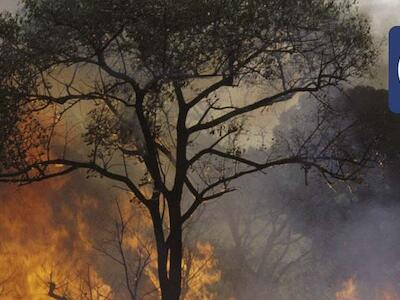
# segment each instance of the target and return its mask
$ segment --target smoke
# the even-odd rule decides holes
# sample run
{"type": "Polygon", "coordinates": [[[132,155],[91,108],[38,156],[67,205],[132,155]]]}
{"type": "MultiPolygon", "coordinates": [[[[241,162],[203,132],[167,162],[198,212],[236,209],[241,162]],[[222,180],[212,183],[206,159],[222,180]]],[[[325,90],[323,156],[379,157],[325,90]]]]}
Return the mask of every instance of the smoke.
{"type": "Polygon", "coordinates": [[[399,0],[360,0],[359,3],[360,9],[369,19],[371,26],[371,30],[377,47],[380,52],[380,55],[375,66],[371,71],[370,78],[362,83],[371,85],[380,88],[387,88],[387,80],[388,68],[387,64],[388,42],[387,40],[389,31],[391,27],[400,25],[400,19],[398,13],[400,6],[399,0]]]}
{"type": "Polygon", "coordinates": [[[400,20],[397,12],[400,8],[400,3],[395,0],[360,0],[359,2],[361,11],[365,13],[369,17],[371,24],[372,32],[377,39],[385,38],[391,27],[398,25],[400,20]]]}
{"type": "MultiPolygon", "coordinates": [[[[278,296],[260,297],[255,299],[369,299],[373,300],[390,299],[398,299],[400,294],[398,280],[400,273],[400,247],[399,220],[400,204],[398,200],[399,165],[398,148],[399,118],[388,111],[385,91],[367,87],[358,87],[347,92],[349,101],[343,106],[362,120],[365,127],[358,134],[361,139],[379,135],[383,136],[376,149],[379,154],[380,165],[365,171],[357,184],[337,183],[332,187],[320,178],[314,176],[306,187],[304,183],[304,172],[298,168],[287,167],[271,171],[254,179],[257,183],[252,185],[247,182],[240,185],[241,194],[235,201],[251,206],[248,202],[254,203],[258,212],[279,207],[279,203],[290,203],[283,212],[289,216],[291,229],[307,237],[305,243],[311,251],[307,259],[296,266],[289,275],[277,284],[283,291],[278,296]],[[347,293],[338,293],[344,286],[348,288],[347,293]]],[[[400,24],[397,13],[400,3],[396,1],[365,1],[360,1],[360,8],[371,20],[373,34],[381,52],[374,74],[366,83],[376,87],[385,88],[387,75],[387,33],[391,27],[400,24]]],[[[300,101],[299,105],[280,116],[280,124],[277,129],[287,133],[293,128],[306,128],[314,107],[305,101],[300,101]],[[301,123],[294,123],[296,118],[301,123]]],[[[247,296],[255,295],[257,290],[265,289],[266,284],[259,283],[256,287],[248,285],[247,296]]],[[[263,256],[257,256],[254,260],[259,262],[263,256]]],[[[333,103],[342,101],[340,96],[333,103]]],[[[254,210],[248,216],[255,216],[254,210]]],[[[247,210],[241,210],[245,215],[247,210]]]]}
{"type": "MultiPolygon", "coordinates": [[[[233,297],[237,299],[271,299],[275,300],[298,299],[365,299],[369,300],[396,299],[400,294],[398,282],[400,259],[399,213],[400,205],[398,201],[399,159],[398,155],[400,120],[387,110],[387,91],[366,87],[358,87],[346,91],[346,96],[332,93],[329,105],[303,98],[292,108],[279,116],[280,124],[274,129],[275,143],[278,135],[296,137],[300,133],[306,133],[314,130],[315,114],[321,107],[336,111],[332,116],[331,128],[357,119],[359,123],[349,133],[348,147],[358,148],[379,136],[379,143],[375,143],[370,153],[373,160],[360,174],[356,181],[346,182],[333,181],[328,182],[316,172],[306,175],[302,166],[289,166],[276,168],[242,179],[234,184],[238,192],[207,208],[203,215],[205,227],[216,228],[204,234],[216,244],[222,275],[221,279],[226,288],[220,290],[222,299],[233,297]],[[340,291],[350,278],[358,294],[352,298],[340,298],[340,291]]],[[[248,148],[246,154],[256,158],[260,155],[259,150],[248,148]]],[[[329,135],[326,131],[320,131],[326,140],[329,135]]]]}
{"type": "MultiPolygon", "coordinates": [[[[208,265],[198,287],[211,286],[214,293],[206,289],[207,298],[228,299],[270,299],[274,300],[299,299],[334,299],[346,280],[353,278],[358,288],[359,299],[373,299],[381,291],[400,292],[397,281],[400,274],[400,208],[397,185],[400,177],[395,147],[391,147],[399,131],[396,117],[388,116],[376,123],[364,120],[375,135],[385,129],[386,141],[378,150],[383,153],[383,167],[364,172],[362,182],[355,184],[337,183],[332,187],[316,174],[311,174],[306,185],[304,170],[297,166],[268,170],[266,174],[257,174],[235,183],[239,192],[218,202],[208,205],[191,229],[189,235],[200,258],[194,262],[199,270],[208,265]],[[198,240],[209,242],[195,245],[198,240]]],[[[94,179],[85,182],[85,173],[77,173],[67,179],[56,180],[18,189],[2,186],[0,196],[1,213],[0,218],[1,251],[4,259],[1,264],[15,268],[0,274],[0,280],[11,278],[12,285],[5,288],[6,299],[35,299],[46,294],[49,272],[70,274],[91,264],[98,279],[106,288],[121,289],[120,270],[92,248],[92,242],[104,240],[104,229],[112,228],[116,213],[114,200],[122,195],[107,181],[94,179]]],[[[360,2],[362,11],[371,17],[373,33],[382,46],[381,66],[369,83],[381,87],[386,86],[385,39],[388,28],[397,23],[396,13],[400,7],[398,1],[380,1],[364,0],[360,2]]],[[[290,133],[293,128],[306,130],[312,127],[307,123],[315,109],[316,102],[301,101],[285,113],[278,112],[280,122],[274,132],[290,133]]],[[[357,93],[351,93],[349,104],[358,103],[363,106],[367,97],[370,103],[379,103],[381,116],[387,116],[384,92],[368,88],[359,88],[357,93]]],[[[13,8],[15,1],[2,1],[0,8],[13,8]]],[[[147,276],[155,282],[155,274],[147,276]]],[[[187,299],[196,299],[196,292],[187,299]]],[[[257,152],[249,146],[248,153],[257,152]]],[[[376,112],[375,107],[369,111],[376,112]]]]}
{"type": "Polygon", "coordinates": [[[375,204],[365,207],[354,209],[338,235],[336,246],[332,250],[337,254],[338,270],[344,278],[352,276],[359,283],[360,289],[359,295],[360,299],[376,299],[372,296],[376,291],[388,289],[393,290],[399,295],[398,277],[400,273],[400,250],[399,246],[400,236],[399,234],[400,224],[398,217],[400,210],[399,204],[395,204],[387,207],[383,207],[375,204]]]}
{"type": "Polygon", "coordinates": [[[14,0],[2,0],[0,4],[0,11],[5,10],[11,11],[15,11],[17,9],[18,5],[18,1],[14,0]]]}

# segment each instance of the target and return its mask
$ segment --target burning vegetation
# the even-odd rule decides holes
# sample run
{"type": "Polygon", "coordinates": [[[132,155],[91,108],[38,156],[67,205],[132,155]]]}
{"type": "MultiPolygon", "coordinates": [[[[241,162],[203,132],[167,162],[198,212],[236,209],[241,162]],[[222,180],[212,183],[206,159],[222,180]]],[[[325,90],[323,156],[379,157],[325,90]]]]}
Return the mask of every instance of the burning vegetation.
{"type": "MultiPolygon", "coordinates": [[[[7,187],[1,190],[2,207],[0,218],[1,245],[0,276],[1,299],[9,300],[22,299],[94,299],[98,300],[121,299],[155,299],[159,296],[154,246],[148,231],[150,224],[148,219],[135,219],[141,215],[133,214],[131,206],[126,204],[120,206],[118,201],[113,207],[115,218],[99,209],[98,205],[107,205],[94,195],[67,192],[74,184],[65,178],[20,188],[7,187]]],[[[184,295],[189,299],[215,299],[215,293],[210,289],[221,278],[213,247],[208,243],[198,241],[194,249],[186,249],[184,263],[184,295]]]]}
{"type": "Polygon", "coordinates": [[[360,289],[357,284],[357,280],[351,278],[343,283],[343,288],[336,293],[336,300],[357,300],[361,299],[380,300],[391,300],[398,299],[398,294],[391,291],[391,289],[385,290],[381,290],[373,291],[369,289],[367,293],[363,294],[365,296],[361,296],[360,289]]]}
{"type": "Polygon", "coordinates": [[[367,20],[349,0],[230,1],[54,0],[23,0],[19,12],[0,14],[0,237],[0,298],[7,300],[23,299],[92,300],[147,299],[180,300],[230,299],[285,300],[393,300],[400,294],[400,256],[397,234],[400,230],[398,195],[400,191],[399,120],[385,109],[386,91],[367,87],[357,87],[341,92],[344,83],[359,78],[372,67],[377,55],[367,20]]]}
{"type": "MultiPolygon", "coordinates": [[[[92,292],[97,295],[110,293],[110,288],[91,266],[95,264],[88,242],[89,230],[83,216],[71,206],[64,206],[62,197],[59,193],[65,185],[68,180],[59,180],[50,184],[41,184],[35,187],[27,187],[19,189],[11,188],[3,188],[1,194],[2,201],[1,220],[1,259],[2,299],[44,299],[46,295],[51,293],[69,294],[75,297],[79,292],[86,293],[92,292]],[[50,288],[57,283],[61,285],[59,289],[50,288]]],[[[86,199],[82,198],[70,199],[80,205],[82,210],[92,209],[91,205],[92,199],[86,199]]],[[[103,299],[97,297],[93,299],[103,299]]]]}

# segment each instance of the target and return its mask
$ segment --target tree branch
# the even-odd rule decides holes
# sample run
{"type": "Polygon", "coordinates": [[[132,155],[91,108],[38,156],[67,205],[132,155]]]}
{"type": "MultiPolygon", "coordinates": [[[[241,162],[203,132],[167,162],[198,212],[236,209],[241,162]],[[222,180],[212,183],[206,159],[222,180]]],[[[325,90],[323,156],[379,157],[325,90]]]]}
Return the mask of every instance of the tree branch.
{"type": "Polygon", "coordinates": [[[15,182],[28,183],[37,181],[41,181],[46,179],[55,177],[67,174],[79,169],[88,169],[96,172],[102,176],[124,183],[133,192],[140,202],[146,206],[148,206],[148,201],[142,193],[136,186],[128,177],[115,173],[111,172],[105,168],[98,165],[93,162],[80,162],[63,159],[55,159],[41,162],[30,165],[23,169],[12,173],[6,173],[0,174],[0,182],[15,182]],[[54,165],[70,166],[67,169],[57,172],[49,174],[45,174],[44,171],[46,167],[54,165]],[[30,178],[28,174],[31,170],[35,170],[39,172],[37,176],[30,178]],[[25,175],[27,178],[26,179],[22,178],[17,178],[25,175]]]}

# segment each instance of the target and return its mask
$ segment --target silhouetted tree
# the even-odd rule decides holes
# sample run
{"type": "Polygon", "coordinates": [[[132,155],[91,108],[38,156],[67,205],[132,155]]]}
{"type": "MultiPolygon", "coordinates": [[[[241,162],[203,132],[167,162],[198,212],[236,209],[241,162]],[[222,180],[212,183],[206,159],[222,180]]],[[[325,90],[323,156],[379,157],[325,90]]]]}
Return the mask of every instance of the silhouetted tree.
{"type": "Polygon", "coordinates": [[[186,1],[98,0],[24,0],[19,15],[2,14],[0,21],[0,90],[7,104],[18,107],[23,116],[12,135],[4,144],[8,148],[2,160],[0,180],[4,182],[30,183],[68,174],[80,169],[87,169],[89,177],[97,175],[115,180],[136,197],[147,210],[152,220],[158,256],[158,276],[163,300],[180,299],[182,275],[182,226],[202,204],[234,191],[232,183],[236,178],[272,167],[287,164],[303,165],[305,169],[315,168],[327,178],[351,179],[365,160],[336,149],[333,141],[322,151],[295,151],[285,156],[274,148],[262,147],[258,161],[246,156],[241,143],[248,130],[246,119],[250,116],[261,118],[262,109],[293,98],[300,93],[316,93],[361,75],[368,69],[374,57],[367,21],[358,15],[351,1],[317,0],[186,1]],[[182,196],[187,192],[193,200],[188,203],[182,196]],[[77,118],[78,109],[88,119],[77,118]],[[243,90],[251,91],[251,96],[243,97],[243,90]]]}

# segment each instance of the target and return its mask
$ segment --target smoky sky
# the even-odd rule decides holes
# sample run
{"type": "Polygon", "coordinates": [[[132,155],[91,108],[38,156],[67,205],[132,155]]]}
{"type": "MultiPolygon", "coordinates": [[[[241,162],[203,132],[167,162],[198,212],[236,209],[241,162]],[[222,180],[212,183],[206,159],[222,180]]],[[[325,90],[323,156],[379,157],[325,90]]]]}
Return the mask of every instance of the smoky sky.
{"type": "Polygon", "coordinates": [[[0,10],[8,10],[13,11],[17,8],[18,2],[18,0],[1,0],[0,3],[0,10]]]}
{"type": "Polygon", "coordinates": [[[400,10],[400,1],[396,0],[360,0],[359,2],[361,10],[370,18],[371,23],[372,27],[372,31],[374,34],[382,37],[386,35],[389,29],[393,26],[400,25],[400,14],[398,13],[400,10]]]}
{"type": "MultiPolygon", "coordinates": [[[[279,200],[288,200],[290,191],[296,196],[300,195],[298,187],[306,200],[303,207],[297,198],[296,212],[288,212],[296,223],[294,225],[298,231],[304,232],[310,236],[312,242],[317,243],[321,234],[326,238],[326,232],[330,233],[329,250],[320,251],[326,262],[331,260],[335,263],[329,273],[336,278],[340,275],[344,278],[355,274],[363,283],[368,284],[384,279],[389,282],[394,282],[400,272],[400,256],[398,248],[400,244],[400,222],[398,216],[400,212],[399,205],[391,203],[389,207],[376,204],[363,206],[353,210],[348,207],[338,207],[328,198],[333,192],[326,186],[322,187],[305,186],[302,170],[294,168],[280,171],[287,173],[283,177],[280,173],[270,172],[265,176],[256,176],[250,179],[254,186],[245,181],[239,189],[241,193],[233,199],[226,199],[226,201],[235,200],[241,202],[247,201],[251,198],[256,202],[267,205],[279,200]],[[312,220],[320,218],[326,221],[330,218],[340,218],[337,222],[324,222],[325,227],[316,228],[313,222],[309,229],[305,220],[313,216],[312,220]],[[326,192],[326,199],[316,199],[318,206],[312,207],[311,197],[321,195],[321,189],[326,192]],[[299,182],[294,186],[292,186],[295,178],[299,182]],[[309,214],[312,210],[316,211],[314,215],[309,214]],[[340,230],[335,229],[339,223],[340,230]],[[278,183],[272,180],[277,178],[278,183]],[[315,234],[316,229],[321,229],[315,234]],[[343,215],[338,213],[344,211],[343,215]],[[319,205],[323,201],[323,206],[319,205]]],[[[382,53],[380,61],[382,69],[378,74],[379,85],[384,85],[385,79],[385,69],[384,60],[386,36],[389,28],[395,25],[400,25],[400,0],[359,0],[360,10],[369,17],[375,39],[382,44],[382,53]]],[[[70,184],[63,191],[63,196],[52,202],[52,208],[56,213],[61,210],[63,205],[71,205],[70,199],[75,197],[74,193],[78,192],[79,181],[84,179],[83,175],[73,178],[70,184]]],[[[85,193],[89,195],[99,195],[99,189],[104,197],[100,200],[103,210],[109,209],[112,204],[112,196],[105,191],[110,185],[105,184],[100,188],[96,184],[90,185],[85,184],[85,193]]],[[[96,224],[103,212],[97,210],[84,212],[88,222],[96,224]]],[[[0,0],[0,9],[15,10],[17,6],[17,0],[0,0]]],[[[380,186],[372,178],[369,182],[373,187],[369,189],[369,194],[373,191],[380,192],[380,186]]],[[[329,281],[324,278],[317,284],[323,287],[329,281]]],[[[358,198],[364,198],[361,194],[358,198]]]]}

